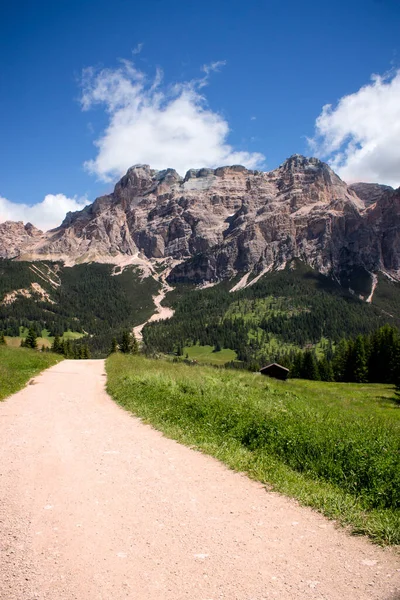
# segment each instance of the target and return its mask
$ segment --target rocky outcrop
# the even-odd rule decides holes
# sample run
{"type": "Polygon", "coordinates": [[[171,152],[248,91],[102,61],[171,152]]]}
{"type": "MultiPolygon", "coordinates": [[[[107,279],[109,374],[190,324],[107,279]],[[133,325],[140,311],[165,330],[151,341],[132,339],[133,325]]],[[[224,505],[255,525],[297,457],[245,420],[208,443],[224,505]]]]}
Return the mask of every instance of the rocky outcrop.
{"type": "Polygon", "coordinates": [[[0,224],[0,256],[4,258],[14,258],[19,256],[25,247],[30,248],[34,242],[42,237],[44,234],[30,223],[25,225],[21,222],[6,221],[0,224]]]}
{"type": "Polygon", "coordinates": [[[51,299],[50,295],[43,288],[40,284],[36,282],[32,282],[29,288],[25,288],[14,290],[5,294],[2,301],[0,302],[0,306],[4,305],[6,306],[14,303],[19,297],[31,298],[33,297],[38,300],[47,302],[51,304],[55,304],[55,301],[51,299]]]}
{"type": "Polygon", "coordinates": [[[393,188],[389,186],[375,183],[366,183],[358,182],[360,183],[351,184],[349,187],[350,190],[354,191],[359,198],[363,200],[365,206],[369,206],[380,200],[381,197],[387,192],[393,191],[393,188]]]}
{"type": "MultiPolygon", "coordinates": [[[[242,166],[221,167],[216,169],[191,169],[183,178],[174,170],[155,171],[146,165],[133,166],[117,184],[112,194],[101,197],[81,211],[68,214],[60,227],[44,234],[36,230],[30,234],[20,223],[13,225],[24,232],[24,238],[14,244],[11,255],[33,260],[45,258],[70,262],[136,260],[161,260],[169,257],[175,265],[169,276],[169,282],[189,281],[198,283],[215,281],[249,271],[252,279],[269,270],[283,268],[290,259],[297,258],[324,273],[330,273],[340,278],[360,268],[369,273],[383,270],[396,279],[400,278],[400,226],[399,191],[373,184],[356,184],[349,187],[324,163],[317,159],[294,155],[272,172],[251,171],[242,166]]],[[[0,228],[0,254],[9,256],[2,232],[0,228]]]]}

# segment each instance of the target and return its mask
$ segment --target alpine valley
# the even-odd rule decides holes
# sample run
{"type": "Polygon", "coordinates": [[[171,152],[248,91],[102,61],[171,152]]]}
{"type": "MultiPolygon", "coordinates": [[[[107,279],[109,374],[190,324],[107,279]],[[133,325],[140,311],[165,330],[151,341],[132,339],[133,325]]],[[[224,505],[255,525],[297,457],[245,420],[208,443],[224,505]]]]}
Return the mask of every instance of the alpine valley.
{"type": "Polygon", "coordinates": [[[149,352],[185,352],[194,347],[213,347],[216,355],[224,349],[231,349],[232,357],[248,364],[280,359],[299,348],[317,348],[336,343],[344,336],[366,334],[386,323],[400,325],[400,191],[383,185],[363,183],[347,185],[326,164],[317,159],[294,155],[272,172],[251,171],[240,165],[188,171],[183,178],[173,168],[158,172],[145,165],[134,165],[116,185],[113,193],[101,197],[79,212],[68,213],[60,227],[44,233],[30,223],[10,222],[0,223],[0,329],[10,336],[19,334],[20,327],[32,325],[55,336],[68,330],[83,333],[95,357],[108,353],[111,338],[132,327],[149,352]]]}

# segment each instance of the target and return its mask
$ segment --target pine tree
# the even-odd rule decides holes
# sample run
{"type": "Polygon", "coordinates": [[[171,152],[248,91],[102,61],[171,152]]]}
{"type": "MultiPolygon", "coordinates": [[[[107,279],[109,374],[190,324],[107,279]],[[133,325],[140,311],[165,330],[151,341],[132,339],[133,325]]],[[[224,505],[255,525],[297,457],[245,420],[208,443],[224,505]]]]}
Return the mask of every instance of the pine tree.
{"type": "Polygon", "coordinates": [[[365,350],[364,341],[362,336],[357,336],[354,346],[354,370],[352,379],[358,383],[366,383],[368,380],[368,372],[366,355],[365,350]]]}
{"type": "Polygon", "coordinates": [[[70,340],[68,339],[66,340],[64,340],[62,344],[62,355],[63,353],[66,358],[73,358],[74,356],[72,345],[70,340]]]}
{"type": "Polygon", "coordinates": [[[343,379],[344,382],[355,382],[355,372],[356,364],[355,360],[356,356],[355,349],[355,340],[350,338],[347,342],[347,351],[346,356],[345,369],[343,379]]]}
{"type": "Polygon", "coordinates": [[[348,344],[347,340],[343,339],[337,344],[332,363],[332,367],[334,376],[334,380],[340,382],[345,381],[346,366],[347,362],[348,350],[348,344]]]}
{"type": "Polygon", "coordinates": [[[32,349],[36,349],[37,347],[37,337],[35,329],[36,328],[30,327],[28,331],[27,337],[26,337],[24,346],[32,349]]]}
{"type": "Polygon", "coordinates": [[[398,405],[400,405],[400,342],[398,339],[393,350],[392,365],[392,381],[395,385],[395,400],[398,405]]]}
{"type": "Polygon", "coordinates": [[[117,353],[118,351],[118,346],[117,339],[114,337],[112,340],[110,354],[117,353]]]}
{"type": "Polygon", "coordinates": [[[6,341],[4,336],[4,332],[2,330],[0,333],[0,345],[6,345],[6,341]]]}
{"type": "Polygon", "coordinates": [[[386,325],[376,331],[370,336],[369,341],[370,350],[368,357],[368,381],[376,383],[393,383],[393,373],[396,367],[394,355],[396,351],[396,347],[399,342],[399,332],[393,327],[386,325]]]}
{"type": "Polygon", "coordinates": [[[302,370],[303,358],[302,353],[298,352],[297,352],[293,360],[292,365],[290,371],[290,376],[293,378],[300,378],[301,376],[302,370]]]}
{"type": "Polygon", "coordinates": [[[321,381],[331,382],[334,381],[334,376],[332,366],[330,362],[328,361],[326,357],[323,357],[322,359],[318,361],[318,370],[320,377],[321,381]]]}
{"type": "Polygon", "coordinates": [[[316,361],[315,354],[308,349],[303,356],[301,373],[301,377],[305,379],[314,380],[319,380],[318,366],[316,361]]]}
{"type": "Polygon", "coordinates": [[[62,351],[62,344],[59,336],[57,335],[55,335],[54,340],[52,345],[51,350],[56,353],[61,353],[62,351]]]}
{"type": "Polygon", "coordinates": [[[389,370],[387,382],[391,383],[400,383],[400,338],[398,333],[396,330],[396,334],[392,340],[392,344],[389,362],[389,370]]]}
{"type": "Polygon", "coordinates": [[[138,342],[133,332],[131,335],[131,353],[135,355],[137,355],[139,352],[139,347],[138,342]]]}
{"type": "Polygon", "coordinates": [[[121,352],[127,354],[131,352],[131,335],[129,331],[124,331],[122,335],[122,341],[120,347],[121,352]]]}
{"type": "Polygon", "coordinates": [[[90,357],[90,353],[89,348],[87,344],[83,344],[85,345],[80,346],[79,353],[79,358],[82,359],[89,359],[90,357]]]}

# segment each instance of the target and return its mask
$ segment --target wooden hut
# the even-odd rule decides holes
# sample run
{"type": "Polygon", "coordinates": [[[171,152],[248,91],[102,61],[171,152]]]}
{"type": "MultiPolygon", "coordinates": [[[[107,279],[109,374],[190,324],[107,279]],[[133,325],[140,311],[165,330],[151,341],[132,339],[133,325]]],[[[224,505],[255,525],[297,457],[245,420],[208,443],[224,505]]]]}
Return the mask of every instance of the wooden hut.
{"type": "Polygon", "coordinates": [[[282,380],[286,380],[290,370],[276,363],[272,363],[262,368],[260,371],[261,374],[272,377],[282,380]]]}

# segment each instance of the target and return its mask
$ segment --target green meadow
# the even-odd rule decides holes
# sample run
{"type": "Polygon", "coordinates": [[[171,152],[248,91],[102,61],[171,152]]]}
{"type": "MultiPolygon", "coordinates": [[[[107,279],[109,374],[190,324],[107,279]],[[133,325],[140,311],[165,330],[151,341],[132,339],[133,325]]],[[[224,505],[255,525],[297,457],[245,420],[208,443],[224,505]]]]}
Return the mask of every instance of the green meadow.
{"type": "Polygon", "coordinates": [[[237,356],[236,351],[229,349],[222,349],[219,351],[215,352],[213,346],[207,345],[203,346],[197,345],[183,347],[183,357],[187,355],[190,360],[195,360],[199,363],[217,365],[221,366],[228,362],[236,360],[237,356]]]}
{"type": "Polygon", "coordinates": [[[233,469],[243,472],[274,490],[298,499],[300,503],[313,507],[329,517],[350,528],[353,533],[365,534],[380,544],[400,544],[400,410],[393,399],[393,388],[387,385],[342,384],[291,380],[280,382],[253,373],[147,359],[143,357],[115,354],[107,359],[108,391],[119,404],[174,439],[214,456],[233,469]]]}
{"type": "MultiPolygon", "coordinates": [[[[20,336],[10,337],[12,336],[5,336],[7,346],[13,347],[15,348],[20,346],[22,340],[26,338],[28,332],[28,328],[20,327],[20,336]]],[[[38,348],[42,348],[43,345],[46,348],[50,348],[52,345],[54,340],[54,336],[51,336],[50,332],[45,329],[42,329],[41,336],[37,338],[37,342],[38,348]]],[[[78,339],[84,336],[84,334],[78,332],[66,331],[61,337],[60,339],[65,340],[69,339],[72,340],[78,339]]]]}

